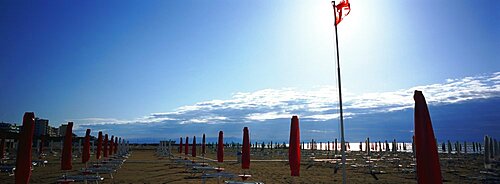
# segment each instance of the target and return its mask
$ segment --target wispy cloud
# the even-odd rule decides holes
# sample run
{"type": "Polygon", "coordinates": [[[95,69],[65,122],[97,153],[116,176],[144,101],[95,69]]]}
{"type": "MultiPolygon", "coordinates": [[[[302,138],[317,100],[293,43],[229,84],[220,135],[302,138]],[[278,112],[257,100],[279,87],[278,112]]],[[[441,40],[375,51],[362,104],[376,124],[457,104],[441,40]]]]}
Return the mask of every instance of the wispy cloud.
{"type": "MultiPolygon", "coordinates": [[[[81,124],[115,124],[138,123],[189,124],[211,124],[263,122],[270,120],[287,119],[294,115],[298,115],[302,119],[310,121],[325,121],[338,118],[336,93],[336,88],[332,86],[321,86],[308,91],[293,88],[273,89],[266,89],[253,92],[237,92],[229,100],[214,100],[201,102],[191,105],[180,107],[170,112],[153,113],[147,116],[131,120],[122,120],[110,118],[89,118],[72,120],[81,124]]],[[[344,108],[346,118],[351,118],[361,114],[366,114],[397,111],[412,108],[414,103],[412,97],[414,90],[422,90],[429,104],[434,105],[452,104],[477,99],[485,99],[495,97],[500,97],[500,72],[456,79],[448,79],[442,83],[426,85],[389,92],[368,93],[357,95],[350,94],[345,96],[344,108]]]]}

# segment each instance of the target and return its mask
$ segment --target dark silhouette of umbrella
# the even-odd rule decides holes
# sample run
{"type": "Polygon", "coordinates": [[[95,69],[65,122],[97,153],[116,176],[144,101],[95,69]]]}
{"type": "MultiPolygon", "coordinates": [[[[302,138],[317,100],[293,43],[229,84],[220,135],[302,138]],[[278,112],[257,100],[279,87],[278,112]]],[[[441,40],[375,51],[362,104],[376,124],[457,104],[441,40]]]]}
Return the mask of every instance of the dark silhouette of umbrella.
{"type": "Polygon", "coordinates": [[[436,143],[428,108],[424,97],[421,91],[415,91],[414,96],[415,104],[414,121],[415,131],[414,129],[415,139],[416,154],[417,168],[417,177],[418,183],[424,184],[425,183],[442,183],[442,179],[440,166],[436,143]]]}
{"type": "Polygon", "coordinates": [[[192,152],[192,157],[196,157],[196,136],[193,137],[192,152]]]}
{"type": "Polygon", "coordinates": [[[249,132],[248,127],[244,127],[243,132],[243,139],[242,156],[242,169],[249,169],[250,167],[250,149],[249,132]]]}
{"type": "Polygon", "coordinates": [[[217,161],[219,162],[223,162],[224,152],[223,134],[223,131],[219,131],[218,139],[217,152],[217,161]]]}
{"type": "Polygon", "coordinates": [[[97,149],[95,155],[96,155],[96,159],[99,160],[101,158],[102,146],[103,138],[102,133],[100,130],[98,133],[98,138],[97,149]]]}
{"type": "Polygon", "coordinates": [[[25,112],[23,119],[23,125],[21,130],[20,130],[18,147],[16,160],[15,181],[16,184],[28,184],[30,179],[31,173],[31,160],[32,144],[34,129],[34,125],[35,121],[34,120],[35,116],[33,112],[25,112]]]}
{"type": "Polygon", "coordinates": [[[86,135],[85,135],[83,151],[82,156],[82,163],[84,163],[84,164],[88,162],[90,158],[90,134],[91,130],[89,129],[86,130],[86,135]]]}
{"type": "Polygon", "coordinates": [[[201,151],[202,149],[201,154],[204,155],[205,155],[206,151],[206,143],[205,134],[203,134],[202,138],[202,142],[201,151]]]}
{"type": "Polygon", "coordinates": [[[109,151],[108,155],[110,156],[114,154],[113,153],[114,147],[113,149],[114,145],[114,135],[112,135],[111,138],[108,143],[109,145],[109,150],[107,151],[109,151]]]}
{"type": "Polygon", "coordinates": [[[300,137],[299,120],[297,116],[293,116],[291,120],[290,136],[289,145],[289,162],[291,174],[291,176],[300,176],[300,162],[301,158],[300,141],[300,137]]]}
{"type": "Polygon", "coordinates": [[[188,137],[186,137],[185,144],[185,154],[187,157],[189,150],[189,146],[188,137]]]}
{"type": "Polygon", "coordinates": [[[62,155],[61,162],[61,170],[71,170],[72,168],[72,132],[73,122],[68,122],[68,124],[66,128],[66,132],[64,140],[62,155]]]}
{"type": "Polygon", "coordinates": [[[108,156],[108,134],[105,134],[104,138],[103,147],[103,154],[104,158],[107,158],[108,156]]]}

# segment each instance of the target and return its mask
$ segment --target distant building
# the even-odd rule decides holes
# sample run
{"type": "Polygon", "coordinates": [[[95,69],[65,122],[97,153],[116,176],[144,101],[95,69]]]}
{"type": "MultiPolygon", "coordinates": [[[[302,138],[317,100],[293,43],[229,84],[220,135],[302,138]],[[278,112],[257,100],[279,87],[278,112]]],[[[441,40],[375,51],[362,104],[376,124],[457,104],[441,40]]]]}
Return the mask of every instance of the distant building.
{"type": "Polygon", "coordinates": [[[20,127],[15,125],[15,124],[6,123],[2,122],[0,122],[0,132],[7,133],[19,133],[20,127]]]}
{"type": "Polygon", "coordinates": [[[61,124],[63,125],[60,125],[58,129],[59,129],[59,135],[57,136],[65,136],[67,127],[69,125],[65,124],[61,124]]]}
{"type": "Polygon", "coordinates": [[[45,119],[35,118],[35,125],[34,132],[34,136],[37,136],[48,135],[49,125],[49,120],[45,119]]]}
{"type": "Polygon", "coordinates": [[[46,136],[47,135],[50,137],[58,137],[59,135],[59,129],[54,127],[49,126],[48,129],[46,136]]]}

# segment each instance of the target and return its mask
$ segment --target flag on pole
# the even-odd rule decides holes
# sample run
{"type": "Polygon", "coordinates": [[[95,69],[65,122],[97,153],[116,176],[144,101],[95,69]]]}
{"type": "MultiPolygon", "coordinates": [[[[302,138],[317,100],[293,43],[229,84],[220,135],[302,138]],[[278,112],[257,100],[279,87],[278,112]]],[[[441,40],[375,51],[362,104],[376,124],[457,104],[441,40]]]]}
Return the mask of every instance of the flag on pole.
{"type": "MultiPolygon", "coordinates": [[[[338,5],[334,5],[335,12],[336,16],[335,25],[337,25],[342,21],[344,17],[348,15],[350,11],[350,4],[348,0],[342,0],[338,5]]],[[[333,1],[332,3],[334,3],[333,1]]]]}

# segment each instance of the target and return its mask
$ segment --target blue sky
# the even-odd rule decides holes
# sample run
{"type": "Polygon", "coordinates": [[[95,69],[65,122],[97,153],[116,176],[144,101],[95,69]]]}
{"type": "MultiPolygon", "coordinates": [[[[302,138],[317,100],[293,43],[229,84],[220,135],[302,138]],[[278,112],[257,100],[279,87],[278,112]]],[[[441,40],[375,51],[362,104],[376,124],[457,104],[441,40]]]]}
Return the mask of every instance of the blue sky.
{"type": "MultiPolygon", "coordinates": [[[[215,100],[235,100],[238,94],[263,94],[266,98],[257,98],[259,103],[268,104],[286,95],[288,90],[306,97],[310,93],[319,93],[325,103],[335,101],[335,77],[333,27],[333,11],[329,1],[260,1],[106,1],[72,1],[28,2],[4,1],[0,2],[0,88],[0,121],[19,122],[24,111],[34,111],[38,116],[50,119],[53,126],[72,119],[76,125],[139,122],[158,113],[171,113],[183,108],[215,100]]],[[[498,95],[498,83],[484,81],[481,77],[495,79],[500,68],[498,26],[498,1],[372,1],[352,0],[352,12],[339,26],[339,35],[343,90],[352,99],[404,91],[406,95],[409,90],[419,86],[445,85],[454,79],[461,81],[469,77],[485,83],[489,95],[466,100],[495,99],[498,95]]],[[[276,111],[274,107],[263,110],[255,107],[240,115],[240,120],[252,114],[260,117],[290,115],[292,111],[276,111]]],[[[179,119],[191,120],[194,116],[203,123],[208,115],[197,112],[179,119]]],[[[483,89],[472,84],[474,95],[485,93],[483,89]]],[[[394,105],[403,109],[409,106],[408,102],[397,101],[394,105]]],[[[444,103],[450,105],[446,98],[437,98],[436,104],[444,103]]],[[[371,108],[388,104],[377,101],[371,108]]],[[[208,120],[215,123],[223,121],[216,118],[208,120]]],[[[441,90],[427,94],[444,94],[441,90]]],[[[299,103],[292,100],[284,104],[299,103]]]]}

